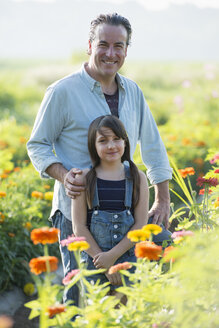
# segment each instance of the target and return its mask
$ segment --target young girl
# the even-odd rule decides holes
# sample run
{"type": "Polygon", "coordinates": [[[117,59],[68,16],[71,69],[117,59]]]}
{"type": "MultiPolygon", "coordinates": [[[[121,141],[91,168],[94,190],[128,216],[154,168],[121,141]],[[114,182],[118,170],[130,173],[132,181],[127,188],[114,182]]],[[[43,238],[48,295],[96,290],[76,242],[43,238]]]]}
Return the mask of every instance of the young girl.
{"type": "Polygon", "coordinates": [[[72,208],[73,230],[76,236],[84,236],[91,247],[86,252],[82,252],[82,260],[87,262],[88,269],[105,268],[106,270],[105,274],[99,274],[88,278],[92,280],[100,279],[101,283],[105,282],[109,280],[112,285],[121,285],[121,278],[119,272],[109,275],[107,270],[116,263],[121,263],[126,261],[135,262],[134,245],[126,236],[129,230],[141,229],[147,223],[148,203],[148,188],[146,176],[143,172],[139,171],[130,158],[130,146],[127,134],[122,123],[116,116],[109,115],[99,117],[92,122],[89,128],[88,135],[88,147],[93,166],[91,169],[84,170],[83,173],[86,179],[86,192],[81,192],[80,196],[72,200],[72,208]]]}

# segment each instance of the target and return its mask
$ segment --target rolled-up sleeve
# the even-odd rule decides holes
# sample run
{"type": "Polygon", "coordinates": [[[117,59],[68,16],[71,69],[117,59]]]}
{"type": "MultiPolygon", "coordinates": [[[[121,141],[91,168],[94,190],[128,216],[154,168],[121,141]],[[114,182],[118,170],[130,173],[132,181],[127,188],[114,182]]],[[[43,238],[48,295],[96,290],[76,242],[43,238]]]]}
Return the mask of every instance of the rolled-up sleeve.
{"type": "Polygon", "coordinates": [[[47,91],[42,102],[35,121],[31,136],[27,144],[27,148],[28,154],[35,168],[40,174],[41,178],[50,178],[48,174],[47,175],[45,171],[51,164],[56,163],[61,163],[60,159],[55,155],[54,146],[54,142],[59,136],[62,130],[64,123],[64,116],[63,111],[64,107],[63,102],[63,97],[61,97],[60,92],[51,86],[47,91]]]}
{"type": "Polygon", "coordinates": [[[168,180],[172,179],[172,170],[170,166],[166,150],[161,138],[156,124],[148,106],[143,95],[144,94],[140,91],[140,117],[141,117],[140,121],[139,136],[141,155],[144,162],[147,168],[147,175],[149,180],[151,184],[156,184],[168,180]]]}

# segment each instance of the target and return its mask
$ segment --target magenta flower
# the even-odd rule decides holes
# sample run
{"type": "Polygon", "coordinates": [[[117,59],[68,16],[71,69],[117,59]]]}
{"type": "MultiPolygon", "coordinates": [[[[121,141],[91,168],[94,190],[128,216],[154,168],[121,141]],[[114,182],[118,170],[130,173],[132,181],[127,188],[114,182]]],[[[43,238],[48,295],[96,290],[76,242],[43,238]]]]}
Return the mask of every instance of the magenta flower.
{"type": "Polygon", "coordinates": [[[218,179],[216,178],[210,178],[208,179],[200,177],[198,178],[197,179],[197,185],[201,187],[203,185],[207,185],[215,187],[218,185],[218,179]]]}
{"type": "Polygon", "coordinates": [[[85,237],[75,237],[73,233],[71,236],[70,236],[66,239],[60,241],[61,245],[63,246],[67,246],[72,243],[78,241],[85,241],[85,237]]]}
{"type": "Polygon", "coordinates": [[[181,237],[189,236],[193,236],[194,234],[193,232],[188,230],[189,231],[182,230],[180,231],[174,232],[171,236],[172,240],[173,239],[181,237]]]}
{"type": "Polygon", "coordinates": [[[71,281],[73,277],[77,275],[80,271],[79,269],[75,269],[71,271],[65,276],[65,277],[62,281],[62,282],[64,285],[68,285],[71,281]]]}

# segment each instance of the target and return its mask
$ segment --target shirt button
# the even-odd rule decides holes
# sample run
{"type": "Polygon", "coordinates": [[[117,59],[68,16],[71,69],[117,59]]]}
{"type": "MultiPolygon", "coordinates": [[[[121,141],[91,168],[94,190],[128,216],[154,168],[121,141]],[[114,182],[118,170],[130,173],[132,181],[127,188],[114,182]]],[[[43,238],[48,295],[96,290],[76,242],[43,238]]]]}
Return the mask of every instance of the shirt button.
{"type": "Polygon", "coordinates": [[[95,209],[94,214],[97,215],[98,213],[97,209],[96,211],[95,209]]]}
{"type": "Polygon", "coordinates": [[[116,225],[115,223],[114,228],[117,229],[118,227],[117,223],[116,225]]]}
{"type": "Polygon", "coordinates": [[[116,215],[115,213],[114,218],[117,219],[118,217],[117,213],[116,215]]]}
{"type": "Polygon", "coordinates": [[[117,237],[116,233],[113,237],[114,237],[115,240],[117,237]]]}

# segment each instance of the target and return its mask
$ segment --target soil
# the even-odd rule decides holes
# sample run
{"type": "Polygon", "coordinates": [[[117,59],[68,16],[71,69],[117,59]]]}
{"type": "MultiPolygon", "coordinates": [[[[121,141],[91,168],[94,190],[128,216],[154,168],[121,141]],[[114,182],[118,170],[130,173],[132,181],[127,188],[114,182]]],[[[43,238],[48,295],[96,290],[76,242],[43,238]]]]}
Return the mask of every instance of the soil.
{"type": "MultiPolygon", "coordinates": [[[[14,324],[13,328],[38,328],[39,326],[39,319],[37,318],[30,320],[28,318],[31,310],[23,305],[15,312],[15,313],[13,317],[14,323],[14,324]]],[[[34,299],[34,297],[27,297],[25,303],[26,303],[34,299]]]]}

